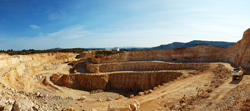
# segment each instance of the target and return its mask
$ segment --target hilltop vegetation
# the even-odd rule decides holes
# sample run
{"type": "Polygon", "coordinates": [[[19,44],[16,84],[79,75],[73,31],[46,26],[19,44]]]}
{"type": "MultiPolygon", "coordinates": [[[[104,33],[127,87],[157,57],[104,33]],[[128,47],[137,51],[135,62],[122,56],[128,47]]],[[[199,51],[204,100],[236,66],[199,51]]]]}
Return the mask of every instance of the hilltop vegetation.
{"type": "Polygon", "coordinates": [[[120,53],[125,51],[126,50],[116,51],[111,51],[99,50],[101,51],[96,51],[95,54],[97,56],[106,56],[115,54],[120,53]]]}
{"type": "Polygon", "coordinates": [[[16,51],[12,49],[6,50],[0,50],[0,53],[6,53],[10,55],[25,55],[29,54],[42,53],[48,53],[63,52],[67,52],[80,53],[84,51],[86,51],[90,49],[78,48],[74,48],[72,49],[53,49],[43,50],[39,50],[31,49],[27,50],[23,49],[25,50],[16,51]]]}

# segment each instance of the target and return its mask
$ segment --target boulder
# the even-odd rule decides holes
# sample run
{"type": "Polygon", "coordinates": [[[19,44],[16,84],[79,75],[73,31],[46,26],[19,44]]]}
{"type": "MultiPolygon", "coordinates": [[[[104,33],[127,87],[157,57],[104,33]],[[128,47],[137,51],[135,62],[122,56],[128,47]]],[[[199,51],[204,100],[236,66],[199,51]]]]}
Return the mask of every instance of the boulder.
{"type": "Polygon", "coordinates": [[[33,109],[33,107],[39,108],[39,106],[35,106],[35,105],[31,100],[25,99],[18,99],[20,100],[16,100],[13,106],[13,111],[27,111],[33,109]]]}
{"type": "Polygon", "coordinates": [[[81,98],[80,96],[80,100],[86,100],[88,98],[86,96],[82,96],[81,98]]]}
{"type": "Polygon", "coordinates": [[[140,111],[140,104],[137,100],[131,99],[131,100],[124,102],[126,101],[111,102],[108,107],[108,111],[140,111]]]}

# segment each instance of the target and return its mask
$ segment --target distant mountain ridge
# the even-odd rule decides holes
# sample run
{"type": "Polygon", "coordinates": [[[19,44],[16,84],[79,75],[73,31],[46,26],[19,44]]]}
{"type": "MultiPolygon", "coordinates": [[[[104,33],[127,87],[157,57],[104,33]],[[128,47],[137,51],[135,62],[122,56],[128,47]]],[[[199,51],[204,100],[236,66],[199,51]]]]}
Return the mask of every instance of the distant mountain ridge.
{"type": "Polygon", "coordinates": [[[216,41],[206,41],[198,40],[194,40],[186,43],[180,42],[174,42],[169,44],[163,45],[158,46],[150,48],[146,48],[149,50],[154,50],[169,49],[181,48],[186,47],[192,47],[198,45],[209,45],[214,46],[221,47],[225,48],[235,44],[237,42],[232,42],[216,41]]]}
{"type": "MultiPolygon", "coordinates": [[[[220,47],[226,48],[230,46],[235,44],[237,42],[233,42],[217,41],[208,41],[196,40],[192,40],[194,41],[186,42],[175,42],[168,44],[166,44],[154,47],[136,47],[130,46],[122,47],[118,47],[122,50],[153,50],[170,49],[182,48],[189,47],[193,47],[197,45],[208,45],[220,47]]],[[[102,48],[58,48],[46,49],[49,50],[55,50],[57,51],[65,49],[94,49],[104,50],[105,49],[112,49],[112,47],[106,47],[102,48]]]]}

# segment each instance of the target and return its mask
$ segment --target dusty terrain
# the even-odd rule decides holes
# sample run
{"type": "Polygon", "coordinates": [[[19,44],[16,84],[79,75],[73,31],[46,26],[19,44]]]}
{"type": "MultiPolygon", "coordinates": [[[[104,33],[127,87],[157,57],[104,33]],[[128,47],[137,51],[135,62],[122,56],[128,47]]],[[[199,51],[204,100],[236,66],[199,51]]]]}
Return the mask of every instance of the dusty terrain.
{"type": "Polygon", "coordinates": [[[91,51],[80,54],[68,53],[49,53],[25,55],[16,55],[12,56],[5,54],[0,54],[0,110],[12,111],[27,110],[38,110],[40,111],[49,110],[106,111],[113,111],[117,110],[124,111],[149,111],[160,110],[164,111],[173,110],[195,110],[199,111],[208,110],[206,111],[217,110],[221,111],[228,110],[239,110],[248,111],[250,108],[250,77],[247,71],[242,80],[232,80],[230,73],[233,68],[241,66],[246,70],[250,70],[250,33],[250,29],[243,33],[243,38],[234,45],[227,48],[222,48],[211,46],[199,45],[195,47],[165,50],[136,51],[132,51],[106,56],[95,56],[91,51]]]}

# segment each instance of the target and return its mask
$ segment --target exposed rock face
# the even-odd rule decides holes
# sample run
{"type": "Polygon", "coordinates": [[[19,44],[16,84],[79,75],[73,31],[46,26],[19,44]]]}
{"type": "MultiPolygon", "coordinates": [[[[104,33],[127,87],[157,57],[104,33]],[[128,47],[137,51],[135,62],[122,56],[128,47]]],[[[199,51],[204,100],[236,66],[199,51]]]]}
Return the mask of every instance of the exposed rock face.
{"type": "Polygon", "coordinates": [[[187,48],[172,49],[166,50],[143,50],[126,52],[112,55],[108,56],[104,56],[99,58],[92,58],[92,62],[95,63],[111,63],[118,62],[137,61],[150,61],[155,60],[164,61],[183,62],[210,62],[219,61],[222,59],[221,55],[223,54],[222,50],[226,49],[213,46],[199,45],[199,46],[187,48]]]}
{"type": "Polygon", "coordinates": [[[242,66],[243,68],[250,69],[250,29],[249,29],[244,32],[242,40],[239,41],[234,45],[227,48],[222,48],[211,46],[201,45],[195,46],[197,47],[184,48],[165,50],[143,50],[127,52],[117,54],[113,55],[94,58],[92,58],[92,62],[95,63],[110,63],[119,62],[136,61],[161,60],[165,61],[182,62],[228,62],[233,64],[234,65],[238,66],[242,66]]]}
{"type": "Polygon", "coordinates": [[[75,56],[75,54],[71,53],[43,53],[41,54],[21,55],[16,55],[12,56],[5,54],[1,54],[0,57],[0,66],[1,82],[5,84],[6,86],[14,88],[20,90],[28,91],[32,91],[33,89],[34,82],[33,77],[33,75],[37,74],[42,71],[44,71],[53,70],[58,68],[56,64],[61,63],[68,61],[73,60],[75,56]]]}
{"type": "Polygon", "coordinates": [[[131,71],[133,72],[119,72],[100,74],[77,74],[67,75],[59,74],[55,74],[50,78],[53,83],[60,86],[66,86],[72,88],[90,90],[102,89],[100,90],[107,89],[112,89],[129,90],[138,91],[147,90],[152,88],[156,86],[173,80],[178,78],[178,77],[182,75],[182,73],[181,72],[161,71],[150,71],[142,72],[144,71],[139,72],[135,72],[131,71]]]}
{"type": "Polygon", "coordinates": [[[238,41],[237,44],[234,45],[227,48],[224,55],[223,55],[225,59],[224,60],[224,61],[232,63],[236,65],[237,66],[243,66],[241,67],[249,69],[250,67],[250,29],[249,29],[244,32],[242,40],[238,41]]]}
{"type": "Polygon", "coordinates": [[[66,86],[71,88],[80,89],[92,90],[97,89],[105,89],[105,87],[108,81],[109,77],[108,75],[99,75],[83,74],[75,74],[67,75],[59,74],[55,74],[50,78],[53,83],[60,86],[66,86]]]}
{"type": "Polygon", "coordinates": [[[93,52],[91,51],[85,51],[76,56],[76,58],[80,59],[84,59],[91,58],[93,56],[93,52]]]}
{"type": "Polygon", "coordinates": [[[197,69],[195,70],[206,69],[204,68],[208,67],[208,63],[173,63],[158,61],[137,61],[135,62],[125,62],[111,63],[107,63],[97,64],[87,63],[86,69],[90,72],[93,73],[106,72],[123,71],[148,71],[165,70],[175,70],[192,69],[197,69]]]}

